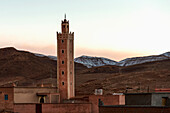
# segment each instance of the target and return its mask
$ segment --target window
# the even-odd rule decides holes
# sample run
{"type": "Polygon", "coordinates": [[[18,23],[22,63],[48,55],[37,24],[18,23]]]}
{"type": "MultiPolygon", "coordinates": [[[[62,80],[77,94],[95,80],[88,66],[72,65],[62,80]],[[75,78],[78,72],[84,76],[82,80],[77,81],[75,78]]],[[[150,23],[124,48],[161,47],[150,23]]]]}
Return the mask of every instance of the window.
{"type": "Polygon", "coordinates": [[[64,85],[64,82],[62,82],[62,85],[64,85]]]}
{"type": "Polygon", "coordinates": [[[62,75],[64,75],[64,71],[62,71],[62,75]]]}
{"type": "Polygon", "coordinates": [[[166,106],[167,104],[168,97],[162,97],[162,106],[166,106]]]}
{"type": "Polygon", "coordinates": [[[65,28],[65,25],[63,25],[63,28],[65,28]]]}
{"type": "Polygon", "coordinates": [[[67,28],[69,28],[69,25],[67,25],[67,28]]]}
{"type": "Polygon", "coordinates": [[[64,40],[62,40],[62,43],[64,43],[64,40]]]}
{"type": "Polygon", "coordinates": [[[4,96],[5,101],[6,100],[8,100],[8,95],[6,93],[4,96]]]}
{"type": "Polygon", "coordinates": [[[64,64],[64,61],[62,61],[62,64],[64,64]]]}
{"type": "Polygon", "coordinates": [[[62,50],[62,53],[64,53],[64,50],[62,50]]]}

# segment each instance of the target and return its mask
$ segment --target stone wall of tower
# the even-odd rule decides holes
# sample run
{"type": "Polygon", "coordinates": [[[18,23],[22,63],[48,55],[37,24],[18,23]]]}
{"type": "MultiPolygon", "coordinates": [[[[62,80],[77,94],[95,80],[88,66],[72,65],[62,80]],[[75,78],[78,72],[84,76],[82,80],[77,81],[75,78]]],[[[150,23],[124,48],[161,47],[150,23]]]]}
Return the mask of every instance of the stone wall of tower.
{"type": "Polygon", "coordinates": [[[70,70],[69,68],[70,73],[69,77],[70,75],[70,97],[74,97],[75,95],[75,89],[73,88],[75,88],[74,73],[74,34],[75,33],[71,34],[71,38],[69,40],[69,53],[70,51],[69,57],[69,61],[70,59],[69,63],[70,67],[69,65],[70,70]]]}
{"type": "Polygon", "coordinates": [[[63,99],[68,99],[75,96],[74,85],[74,33],[69,33],[69,23],[65,18],[63,22],[62,20],[61,29],[62,27],[62,33],[58,33],[57,31],[57,83],[61,99],[61,103],[63,99]]]}

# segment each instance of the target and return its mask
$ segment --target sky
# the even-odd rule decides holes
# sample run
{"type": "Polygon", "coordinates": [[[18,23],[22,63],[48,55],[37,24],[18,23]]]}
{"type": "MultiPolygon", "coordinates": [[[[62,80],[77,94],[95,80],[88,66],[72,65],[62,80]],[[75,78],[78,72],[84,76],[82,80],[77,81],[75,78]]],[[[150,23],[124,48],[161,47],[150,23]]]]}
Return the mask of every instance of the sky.
{"type": "Polygon", "coordinates": [[[162,53],[170,51],[170,44],[169,46],[170,38],[170,0],[0,0],[0,48],[9,47],[14,47],[20,50],[24,50],[36,53],[57,56],[57,48],[56,31],[61,32],[61,22],[64,18],[65,12],[70,25],[70,31],[74,32],[75,54],[75,58],[82,55],[97,56],[109,58],[118,61],[125,59],[125,58],[142,56],[162,54],[162,53]]]}

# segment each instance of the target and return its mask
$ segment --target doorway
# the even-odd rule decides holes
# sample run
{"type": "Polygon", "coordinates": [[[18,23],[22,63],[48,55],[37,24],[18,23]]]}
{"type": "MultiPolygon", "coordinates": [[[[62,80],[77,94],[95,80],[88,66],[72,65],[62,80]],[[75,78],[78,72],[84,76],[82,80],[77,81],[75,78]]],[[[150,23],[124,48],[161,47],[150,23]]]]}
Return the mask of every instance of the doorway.
{"type": "Polygon", "coordinates": [[[36,104],[36,113],[42,113],[42,104],[36,104]]]}

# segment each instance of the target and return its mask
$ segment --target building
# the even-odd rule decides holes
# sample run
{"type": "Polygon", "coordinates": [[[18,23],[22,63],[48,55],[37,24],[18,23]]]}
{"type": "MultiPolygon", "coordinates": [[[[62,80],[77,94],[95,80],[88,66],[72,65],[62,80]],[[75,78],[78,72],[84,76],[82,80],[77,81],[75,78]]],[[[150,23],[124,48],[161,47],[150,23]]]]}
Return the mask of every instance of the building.
{"type": "Polygon", "coordinates": [[[91,103],[92,103],[92,113],[99,113],[99,108],[100,104],[105,105],[125,105],[125,95],[89,95],[88,98],[88,102],[91,103]]]}
{"type": "Polygon", "coordinates": [[[36,104],[41,103],[59,103],[60,101],[59,93],[55,93],[57,92],[57,88],[55,87],[1,87],[0,90],[0,109],[14,110],[14,104],[28,103],[32,103],[36,104]]]}
{"type": "Polygon", "coordinates": [[[62,21],[61,26],[62,31],[61,33],[57,32],[57,66],[57,76],[58,74],[57,81],[57,86],[59,90],[61,97],[61,102],[66,99],[71,99],[69,98],[75,97],[75,91],[74,87],[75,87],[74,67],[74,31],[73,33],[69,32],[69,22],[70,21],[66,20],[66,14],[65,17],[64,21],[62,21]]]}
{"type": "Polygon", "coordinates": [[[115,106],[111,106],[111,105],[109,106],[100,106],[99,109],[99,113],[170,113],[170,107],[161,106],[157,107],[151,106],[145,106],[137,105],[129,106],[125,105],[121,106],[122,105],[115,106]]]}
{"type": "Polygon", "coordinates": [[[125,93],[125,105],[100,105],[99,108],[99,113],[131,113],[170,113],[170,93],[166,92],[157,92],[153,93],[125,93]]]}
{"type": "Polygon", "coordinates": [[[162,92],[158,93],[158,92],[154,93],[126,93],[125,96],[125,105],[141,105],[156,106],[170,106],[170,93],[162,92]]]}

